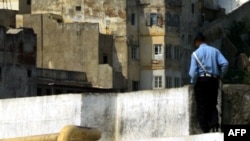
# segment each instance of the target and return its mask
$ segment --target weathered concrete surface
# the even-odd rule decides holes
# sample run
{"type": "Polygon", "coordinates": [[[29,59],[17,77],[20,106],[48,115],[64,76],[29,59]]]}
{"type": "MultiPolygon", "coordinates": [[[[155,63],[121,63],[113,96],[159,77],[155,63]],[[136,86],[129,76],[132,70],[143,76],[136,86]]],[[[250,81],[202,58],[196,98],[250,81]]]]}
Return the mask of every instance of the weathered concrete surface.
{"type": "Polygon", "coordinates": [[[9,99],[0,101],[0,111],[1,115],[0,120],[0,138],[9,138],[35,135],[56,133],[66,125],[80,125],[81,119],[80,115],[81,113],[81,95],[63,95],[65,96],[60,96],[38,97],[31,98],[9,99]]]}
{"type": "Polygon", "coordinates": [[[248,85],[224,85],[223,92],[223,96],[222,94],[223,100],[223,105],[222,109],[223,113],[222,120],[223,124],[245,124],[249,125],[250,123],[250,111],[249,113],[250,105],[250,86],[248,85]]]}
{"type": "Polygon", "coordinates": [[[183,88],[166,90],[146,91],[142,91],[134,93],[114,94],[106,94],[102,95],[96,94],[48,96],[49,97],[40,97],[2,100],[0,102],[0,138],[8,138],[22,136],[29,136],[34,135],[55,133],[64,126],[70,124],[96,128],[102,132],[102,137],[101,141],[113,141],[117,140],[126,141],[137,139],[152,138],[189,135],[190,133],[190,115],[192,111],[190,111],[189,101],[191,94],[189,85],[183,88]]]}
{"type": "MultiPolygon", "coordinates": [[[[4,27],[0,26],[0,83],[0,98],[3,98],[32,96],[36,94],[36,80],[35,82],[36,74],[36,35],[32,29],[25,28],[23,29],[8,29],[4,27]]],[[[1,14],[0,18],[2,18],[1,14]]]]}
{"type": "MultiPolygon", "coordinates": [[[[9,138],[13,137],[55,133],[64,126],[70,124],[96,128],[102,132],[102,136],[101,141],[125,141],[151,139],[163,138],[162,140],[167,139],[171,141],[194,141],[207,140],[210,134],[207,134],[188,137],[189,135],[201,133],[195,115],[195,102],[193,99],[193,91],[191,85],[176,89],[172,89],[148,91],[142,91],[130,93],[110,94],[86,94],[64,95],[41,97],[0,100],[0,138],[9,138]]],[[[227,118],[227,123],[234,124],[249,124],[249,92],[250,86],[230,85],[225,85],[223,97],[223,116],[227,118]]],[[[222,137],[221,133],[211,135],[210,139],[216,141],[220,141],[222,137]]],[[[224,118],[224,124],[226,123],[224,118]]]]}

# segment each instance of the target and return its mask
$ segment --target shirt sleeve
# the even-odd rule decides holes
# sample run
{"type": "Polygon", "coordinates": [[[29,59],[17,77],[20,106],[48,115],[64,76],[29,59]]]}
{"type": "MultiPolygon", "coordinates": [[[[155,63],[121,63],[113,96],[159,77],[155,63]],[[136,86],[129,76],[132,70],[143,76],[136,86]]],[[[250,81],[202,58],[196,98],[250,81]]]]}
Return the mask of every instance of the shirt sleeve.
{"type": "Polygon", "coordinates": [[[191,78],[191,83],[194,84],[195,84],[198,76],[198,65],[196,60],[193,54],[191,56],[191,62],[190,67],[189,74],[191,78]]]}
{"type": "Polygon", "coordinates": [[[217,53],[217,58],[218,64],[220,67],[220,77],[223,78],[227,72],[228,70],[229,63],[226,59],[219,50],[217,53]]]}

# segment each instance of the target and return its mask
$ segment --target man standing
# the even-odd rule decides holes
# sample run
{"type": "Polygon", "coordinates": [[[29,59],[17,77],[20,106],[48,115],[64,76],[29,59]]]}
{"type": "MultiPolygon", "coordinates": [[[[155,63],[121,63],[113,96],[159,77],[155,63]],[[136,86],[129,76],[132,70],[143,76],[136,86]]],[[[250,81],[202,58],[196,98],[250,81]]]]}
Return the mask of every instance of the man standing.
{"type": "Polygon", "coordinates": [[[197,48],[193,53],[191,57],[191,62],[189,74],[191,78],[191,83],[194,84],[194,89],[197,108],[197,116],[200,126],[204,133],[209,132],[211,128],[214,132],[218,131],[219,125],[218,113],[216,105],[217,105],[217,101],[219,84],[219,80],[223,78],[227,71],[229,63],[228,62],[219,50],[213,47],[206,44],[204,35],[200,33],[195,37],[194,43],[197,48]]]}

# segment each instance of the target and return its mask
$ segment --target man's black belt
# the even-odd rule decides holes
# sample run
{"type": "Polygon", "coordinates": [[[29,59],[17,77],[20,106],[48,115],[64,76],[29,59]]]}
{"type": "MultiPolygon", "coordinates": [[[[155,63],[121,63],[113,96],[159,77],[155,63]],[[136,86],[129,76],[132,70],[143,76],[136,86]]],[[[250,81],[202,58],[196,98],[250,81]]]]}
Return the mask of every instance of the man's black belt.
{"type": "Polygon", "coordinates": [[[206,77],[219,78],[217,75],[210,74],[206,73],[203,74],[198,77],[206,77]]]}

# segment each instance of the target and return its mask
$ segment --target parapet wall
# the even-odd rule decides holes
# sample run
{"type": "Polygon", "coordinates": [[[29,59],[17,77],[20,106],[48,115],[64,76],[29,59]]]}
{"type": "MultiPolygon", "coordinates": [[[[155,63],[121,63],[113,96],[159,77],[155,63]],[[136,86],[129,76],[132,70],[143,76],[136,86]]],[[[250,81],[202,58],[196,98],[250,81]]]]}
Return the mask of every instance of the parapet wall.
{"type": "MultiPolygon", "coordinates": [[[[86,127],[98,128],[102,133],[101,141],[121,141],[142,140],[154,138],[162,138],[187,136],[201,132],[196,122],[193,95],[193,91],[191,86],[185,86],[185,87],[173,89],[146,91],[141,91],[129,93],[109,94],[73,94],[53,96],[36,97],[0,100],[0,138],[7,138],[27,136],[56,133],[63,127],[66,125],[78,125],[86,127]]],[[[238,97],[245,97],[248,102],[238,103],[234,103],[244,108],[249,102],[249,92],[245,92],[250,88],[249,86],[240,86],[241,90],[235,89],[237,86],[226,85],[224,89],[223,100],[226,96],[230,104],[234,105],[231,96],[236,93],[238,93],[238,97]]],[[[231,111],[230,115],[226,115],[227,112],[224,107],[223,115],[229,116],[227,122],[230,123],[229,117],[233,117],[234,106],[227,108],[231,111]]],[[[249,112],[244,114],[245,118],[238,117],[238,120],[249,118],[249,112]]],[[[241,109],[246,110],[245,108],[238,109],[236,110],[241,111],[241,109]]]]}
{"type": "Polygon", "coordinates": [[[189,108],[189,91],[190,87],[188,86],[182,88],[165,90],[146,91],[142,91],[130,93],[118,94],[76,94],[26,98],[0,100],[0,138],[7,138],[55,133],[64,126],[70,124],[85,126],[99,129],[102,133],[101,141],[108,141],[140,139],[156,137],[164,137],[189,135],[190,124],[189,117],[190,113],[189,108]]]}

